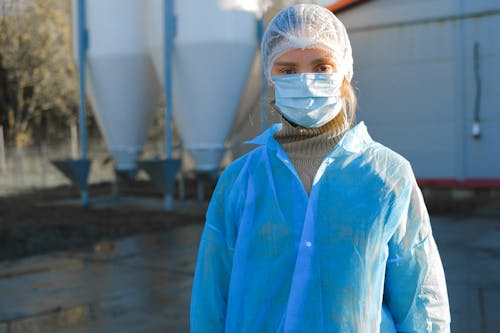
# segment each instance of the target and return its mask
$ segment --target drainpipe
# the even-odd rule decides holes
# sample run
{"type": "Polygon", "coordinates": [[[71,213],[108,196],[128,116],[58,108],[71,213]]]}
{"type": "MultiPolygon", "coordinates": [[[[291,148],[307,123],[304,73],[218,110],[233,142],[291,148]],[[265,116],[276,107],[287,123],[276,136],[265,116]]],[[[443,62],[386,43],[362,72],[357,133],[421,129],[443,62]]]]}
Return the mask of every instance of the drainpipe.
{"type": "Polygon", "coordinates": [[[480,117],[480,113],[481,95],[482,89],[480,73],[480,64],[479,43],[475,41],[474,46],[474,54],[473,58],[474,66],[474,75],[476,87],[475,102],[473,121],[472,130],[472,135],[475,140],[479,140],[481,138],[480,117]]]}
{"type": "MultiPolygon", "coordinates": [[[[86,26],[86,11],[85,0],[78,0],[77,6],[78,20],[78,40],[79,74],[80,105],[79,110],[79,127],[81,151],[81,160],[83,161],[87,160],[87,144],[86,121],[85,93],[85,62],[86,52],[88,48],[88,36],[86,26]]],[[[81,192],[81,199],[84,206],[88,205],[89,201],[89,196],[87,186],[84,187],[81,192]]]]}
{"type": "Polygon", "coordinates": [[[174,11],[174,0],[164,0],[164,42],[165,52],[164,81],[166,104],[165,116],[166,122],[165,132],[166,154],[166,159],[171,159],[172,157],[172,98],[172,59],[173,43],[176,33],[176,25],[174,11]]]}

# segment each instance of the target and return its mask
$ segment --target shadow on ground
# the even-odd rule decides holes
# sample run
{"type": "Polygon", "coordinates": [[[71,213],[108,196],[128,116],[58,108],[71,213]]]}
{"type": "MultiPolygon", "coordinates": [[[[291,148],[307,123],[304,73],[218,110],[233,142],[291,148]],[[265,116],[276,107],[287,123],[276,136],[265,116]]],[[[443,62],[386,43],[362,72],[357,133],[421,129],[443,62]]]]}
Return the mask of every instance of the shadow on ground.
{"type": "MultiPolygon", "coordinates": [[[[101,240],[113,240],[134,234],[167,231],[180,226],[203,223],[206,205],[195,205],[188,209],[167,212],[162,209],[161,205],[151,206],[145,209],[139,205],[131,204],[137,198],[161,202],[163,196],[149,182],[137,181],[138,182],[120,184],[120,192],[123,198],[128,197],[128,201],[122,200],[120,205],[101,205],[88,208],[83,207],[78,203],[79,193],[73,186],[64,186],[30,192],[8,197],[0,197],[0,261],[11,260],[61,250],[90,248],[101,240]]],[[[499,208],[492,210],[487,207],[500,207],[500,195],[490,190],[475,190],[457,199],[449,189],[424,189],[423,193],[431,215],[457,216],[480,215],[489,215],[500,216],[499,208]]],[[[112,183],[100,183],[90,187],[90,198],[100,198],[109,197],[112,190],[112,183]]],[[[196,202],[196,183],[187,181],[185,197],[187,201],[196,202]]],[[[209,200],[213,186],[205,194],[205,199],[209,200]]]]}
{"type": "MultiPolygon", "coordinates": [[[[0,197],[0,333],[20,332],[86,333],[107,332],[187,332],[189,325],[189,302],[198,245],[203,226],[206,202],[196,204],[196,186],[188,186],[186,196],[191,205],[181,204],[176,212],[167,212],[150,202],[162,203],[162,196],[146,183],[139,183],[129,188],[121,186],[121,194],[131,200],[120,200],[118,206],[102,200],[88,209],[77,204],[78,194],[72,187],[61,187],[9,197],[0,197]],[[148,203],[146,210],[138,202],[148,203]]],[[[457,333],[482,332],[495,333],[500,324],[497,316],[500,306],[500,199],[497,192],[481,190],[456,192],[424,189],[423,193],[430,211],[433,228],[446,272],[452,318],[452,332],[457,333]]],[[[108,197],[111,192],[111,183],[94,185],[90,190],[91,198],[108,197]]]]}
{"type": "MultiPolygon", "coordinates": [[[[63,186],[6,197],[0,197],[0,261],[16,259],[61,250],[84,248],[89,248],[100,241],[105,240],[113,240],[134,234],[167,231],[180,226],[204,223],[204,209],[194,209],[181,211],[167,212],[162,209],[160,205],[143,209],[136,205],[129,204],[123,199],[120,205],[102,205],[98,208],[93,207],[87,208],[81,206],[78,202],[79,193],[71,186],[63,186]]],[[[162,202],[162,195],[158,192],[147,182],[137,182],[132,186],[120,188],[120,192],[123,197],[134,198],[139,197],[162,202]]],[[[112,191],[110,182],[91,186],[90,191],[91,198],[109,198],[112,191]]],[[[191,201],[195,194],[188,187],[186,198],[191,201]]]]}

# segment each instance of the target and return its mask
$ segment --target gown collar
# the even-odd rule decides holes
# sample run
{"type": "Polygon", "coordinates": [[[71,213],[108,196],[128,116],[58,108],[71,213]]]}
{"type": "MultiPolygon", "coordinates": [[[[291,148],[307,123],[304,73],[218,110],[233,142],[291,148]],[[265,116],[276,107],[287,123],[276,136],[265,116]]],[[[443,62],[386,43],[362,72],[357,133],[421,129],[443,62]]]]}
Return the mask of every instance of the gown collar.
{"type": "MultiPolygon", "coordinates": [[[[367,128],[364,122],[360,122],[352,128],[348,130],[337,145],[344,150],[353,153],[361,152],[366,146],[374,142],[368,133],[367,128]]],[[[277,123],[272,125],[261,134],[253,139],[245,142],[245,144],[267,145],[270,149],[278,149],[279,144],[274,137],[274,134],[282,128],[282,124],[277,123]]]]}

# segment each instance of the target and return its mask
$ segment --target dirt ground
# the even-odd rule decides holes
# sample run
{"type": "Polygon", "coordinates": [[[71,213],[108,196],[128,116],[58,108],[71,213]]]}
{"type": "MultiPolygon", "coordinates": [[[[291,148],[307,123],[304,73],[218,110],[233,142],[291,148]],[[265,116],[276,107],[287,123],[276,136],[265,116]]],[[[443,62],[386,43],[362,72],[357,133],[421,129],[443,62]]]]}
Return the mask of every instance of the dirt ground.
{"type": "MultiPolygon", "coordinates": [[[[7,197],[0,197],[0,261],[9,260],[60,250],[86,247],[90,247],[96,242],[115,239],[138,233],[159,232],[182,225],[204,222],[204,211],[180,212],[167,212],[163,210],[141,209],[133,206],[116,208],[86,208],[77,204],[69,205],[60,203],[71,198],[79,199],[79,192],[71,186],[64,186],[7,197]]],[[[132,186],[120,187],[120,193],[127,196],[163,197],[150,184],[143,182],[137,182],[132,186]]],[[[91,186],[89,192],[91,198],[110,195],[112,186],[109,182],[91,186]]]]}
{"type": "MultiPolygon", "coordinates": [[[[60,250],[87,247],[92,247],[97,241],[117,239],[133,234],[164,231],[182,225],[204,222],[204,211],[178,212],[168,212],[161,210],[146,210],[135,207],[105,208],[86,208],[79,205],[63,205],[60,201],[79,197],[78,191],[69,185],[7,197],[0,197],[0,261],[9,260],[60,250]]],[[[427,205],[431,214],[448,215],[467,215],[491,201],[491,195],[484,192],[477,192],[471,197],[457,201],[450,198],[450,192],[445,190],[434,190],[426,199],[427,205]]],[[[157,192],[148,182],[137,182],[120,188],[123,195],[154,197],[161,198],[161,193],[157,192]]],[[[111,183],[103,183],[90,187],[90,198],[111,193],[111,183]]],[[[194,200],[196,185],[191,184],[187,189],[186,198],[194,200]]],[[[207,200],[211,193],[206,193],[207,200]]]]}

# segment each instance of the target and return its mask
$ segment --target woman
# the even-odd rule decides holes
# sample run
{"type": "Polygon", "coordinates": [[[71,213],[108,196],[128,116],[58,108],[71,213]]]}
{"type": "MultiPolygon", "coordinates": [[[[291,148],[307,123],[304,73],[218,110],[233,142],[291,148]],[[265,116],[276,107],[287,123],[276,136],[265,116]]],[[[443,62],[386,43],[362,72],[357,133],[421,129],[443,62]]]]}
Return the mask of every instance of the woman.
{"type": "Polygon", "coordinates": [[[350,44],[344,25],[330,12],[318,5],[296,5],[282,11],[270,22],[262,41],[263,68],[275,92],[275,107],[283,117],[282,124],[276,124],[251,142],[259,146],[230,165],[221,176],[211,201],[200,246],[191,302],[191,332],[449,332],[449,308],[442,264],[432,235],[427,212],[409,163],[402,157],[370,138],[363,122],[351,129],[356,101],[350,81],[354,72],[350,44]]]}

